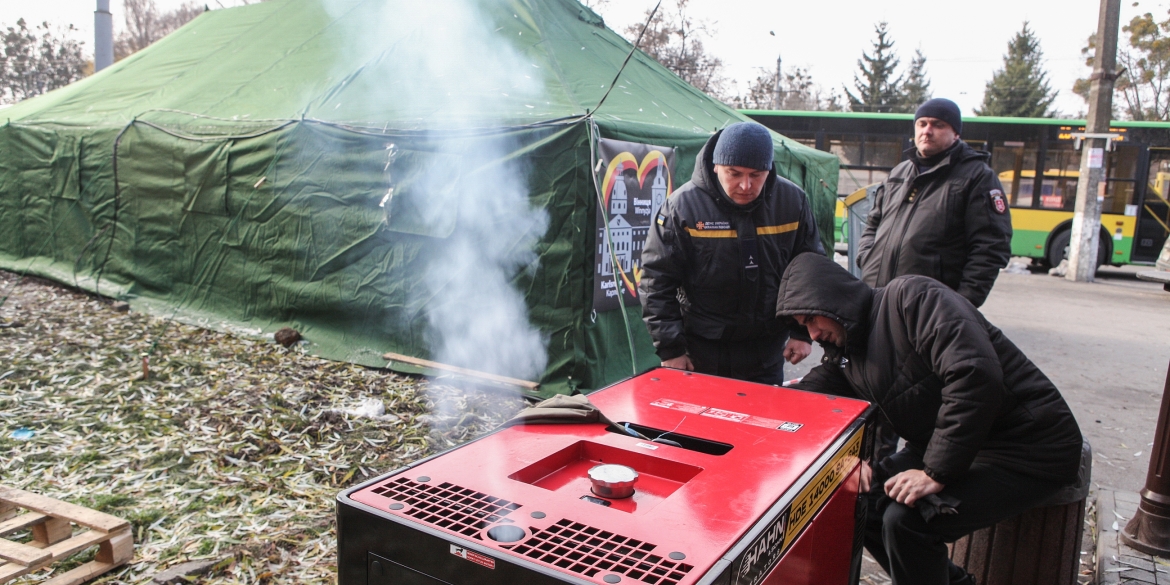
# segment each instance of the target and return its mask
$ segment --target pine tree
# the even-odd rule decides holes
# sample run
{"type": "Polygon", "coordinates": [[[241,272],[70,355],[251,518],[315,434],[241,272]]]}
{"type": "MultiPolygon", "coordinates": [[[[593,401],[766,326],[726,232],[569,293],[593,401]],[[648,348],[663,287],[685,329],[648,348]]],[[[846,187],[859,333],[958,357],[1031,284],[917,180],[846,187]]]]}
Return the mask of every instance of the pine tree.
{"type": "Polygon", "coordinates": [[[874,27],[878,38],[872,45],[872,53],[863,52],[862,58],[857,61],[861,76],[854,75],[855,94],[845,87],[845,92],[850,104],[851,110],[857,112],[886,112],[897,111],[903,101],[901,95],[902,77],[893,77],[900,62],[893,50],[894,42],[888,37],[887,22],[881,22],[874,27]]]}
{"type": "Polygon", "coordinates": [[[987,83],[981,108],[976,109],[976,114],[982,116],[1034,117],[1051,117],[1056,113],[1050,109],[1058,93],[1051,89],[1042,66],[1042,52],[1037,38],[1025,20],[1022,30],[1008,43],[1008,52],[1004,56],[1003,68],[995,72],[991,80],[987,83]]]}
{"type": "Polygon", "coordinates": [[[902,100],[902,107],[898,111],[911,113],[915,111],[918,106],[932,97],[929,80],[926,75],[925,66],[926,58],[920,50],[916,50],[908,71],[905,76],[905,81],[901,88],[902,100]]]}

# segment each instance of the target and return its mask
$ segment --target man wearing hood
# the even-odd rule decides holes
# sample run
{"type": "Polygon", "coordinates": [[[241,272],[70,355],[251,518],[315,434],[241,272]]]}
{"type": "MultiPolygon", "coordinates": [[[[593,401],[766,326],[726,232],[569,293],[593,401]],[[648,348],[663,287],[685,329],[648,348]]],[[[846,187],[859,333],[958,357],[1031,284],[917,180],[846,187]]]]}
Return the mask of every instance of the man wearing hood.
{"type": "Polygon", "coordinates": [[[906,448],[873,465],[873,505],[865,546],[898,585],[971,583],[969,575],[949,562],[945,544],[1037,505],[1077,478],[1082,446],[1080,428],[1057,388],[1019,349],[960,295],[931,278],[915,275],[893,278],[885,288],[871,288],[825,257],[807,253],[792,260],[779,289],[776,315],[804,325],[812,338],[825,348],[825,358],[796,388],[872,401],[882,421],[906,441],[906,448]]]}
{"type": "Polygon", "coordinates": [[[770,132],[758,123],[735,123],[710,138],[697,157],[692,180],[681,186],[657,211],[641,255],[643,274],[638,288],[645,321],[663,366],[771,384],[782,383],[784,358],[795,364],[808,355],[812,347],[801,329],[791,341],[787,324],[775,316],[774,304],[781,277],[790,259],[805,251],[824,253],[806,194],[798,186],[778,176],[773,165],[774,148],[770,132]]]}
{"type": "Polygon", "coordinates": [[[1008,203],[998,177],[988,164],[989,153],[975,151],[960,139],[962,121],[959,107],[949,99],[935,98],[922,104],[915,113],[915,147],[906,151],[909,159],[896,166],[877,193],[858,247],[858,265],[862,270],[862,280],[874,287],[884,286],[897,276],[911,274],[928,276],[942,282],[978,307],[985,301],[1000,271],[1010,261],[1012,229],[1008,203]]]}

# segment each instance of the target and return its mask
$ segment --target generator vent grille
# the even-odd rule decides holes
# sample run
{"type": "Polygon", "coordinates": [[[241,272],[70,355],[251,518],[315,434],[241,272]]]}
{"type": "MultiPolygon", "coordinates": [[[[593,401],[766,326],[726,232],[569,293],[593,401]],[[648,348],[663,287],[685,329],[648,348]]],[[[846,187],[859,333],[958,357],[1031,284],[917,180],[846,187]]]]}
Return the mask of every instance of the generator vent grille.
{"type": "Polygon", "coordinates": [[[645,542],[579,523],[563,519],[554,525],[538,532],[522,543],[511,548],[515,553],[591,578],[602,571],[616,573],[653,585],[676,585],[693,567],[687,564],[675,562],[653,553],[657,545],[645,542]]]}
{"type": "Polygon", "coordinates": [[[482,539],[480,533],[483,529],[498,522],[512,522],[504,517],[519,508],[520,504],[446,482],[436,485],[415,482],[402,476],[372,490],[374,494],[409,505],[403,513],[420,521],[464,535],[482,539]]]}

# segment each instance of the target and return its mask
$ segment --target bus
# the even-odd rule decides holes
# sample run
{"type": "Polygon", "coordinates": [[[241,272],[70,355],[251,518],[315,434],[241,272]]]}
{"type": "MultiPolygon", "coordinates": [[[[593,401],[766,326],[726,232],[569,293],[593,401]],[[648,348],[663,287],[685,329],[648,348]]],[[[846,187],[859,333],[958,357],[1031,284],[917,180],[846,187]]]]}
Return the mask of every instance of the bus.
{"type": "MultiPolygon", "coordinates": [[[[974,117],[964,119],[961,138],[975,149],[991,153],[990,164],[999,177],[1011,207],[1013,230],[1012,253],[1048,265],[1058,264],[1067,254],[1081,157],[1074,134],[1084,132],[1085,121],[1040,118],[974,117]]],[[[1154,264],[1170,231],[1170,122],[1113,121],[1109,132],[1115,135],[1105,156],[1106,178],[1098,194],[1102,209],[1098,264],[1154,264]]],[[[748,110],[740,112],[793,140],[836,155],[840,162],[838,189],[840,199],[885,179],[894,166],[907,158],[905,151],[913,147],[913,114],[748,110]]],[[[843,214],[838,204],[838,225],[843,214]]]]}

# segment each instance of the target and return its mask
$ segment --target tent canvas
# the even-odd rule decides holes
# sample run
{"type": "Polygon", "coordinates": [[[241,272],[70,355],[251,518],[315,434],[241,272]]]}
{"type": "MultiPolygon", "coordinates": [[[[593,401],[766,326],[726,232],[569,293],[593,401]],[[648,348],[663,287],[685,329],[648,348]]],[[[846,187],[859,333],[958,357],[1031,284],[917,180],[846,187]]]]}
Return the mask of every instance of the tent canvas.
{"type": "MultiPolygon", "coordinates": [[[[382,354],[389,351],[539,381],[541,395],[597,388],[658,363],[636,305],[608,311],[593,311],[596,214],[599,208],[598,143],[602,138],[675,148],[674,186],[689,179],[695,154],[714,130],[746,118],[691,87],[638,51],[610,87],[632,46],[574,0],[433,0],[424,4],[379,0],[277,0],[205,13],[154,45],[70,86],[0,110],[0,268],[43,276],[130,302],[141,310],[218,328],[260,334],[289,325],[301,331],[316,355],[372,366],[387,366],[382,354]],[[502,287],[518,293],[519,305],[483,311],[475,300],[502,287]],[[527,332],[478,331],[486,317],[524,322],[527,332]],[[453,354],[436,348],[463,336],[477,343],[453,354]],[[478,276],[479,264],[494,264],[503,271],[499,282],[478,276]],[[455,331],[436,331],[436,315],[445,316],[455,331]],[[526,362],[524,356],[538,346],[548,357],[526,362]],[[446,295],[458,286],[471,287],[471,296],[446,295]],[[523,363],[492,363],[500,352],[523,363]]],[[[829,251],[838,164],[837,159],[774,134],[777,170],[808,191],[829,251]]]]}

